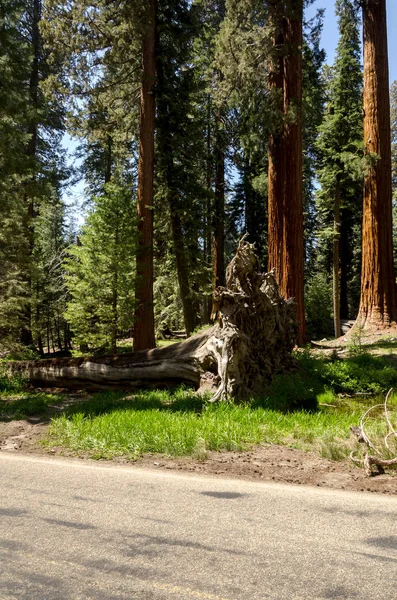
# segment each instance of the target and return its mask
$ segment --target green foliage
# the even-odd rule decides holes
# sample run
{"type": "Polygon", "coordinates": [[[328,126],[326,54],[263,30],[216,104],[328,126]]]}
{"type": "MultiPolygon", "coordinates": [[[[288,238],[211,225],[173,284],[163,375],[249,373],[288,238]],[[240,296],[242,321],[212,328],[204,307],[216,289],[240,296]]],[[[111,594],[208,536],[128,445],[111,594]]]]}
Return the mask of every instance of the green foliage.
{"type": "Polygon", "coordinates": [[[25,387],[26,383],[22,378],[14,377],[9,377],[6,373],[4,366],[0,364],[0,392],[1,396],[12,394],[17,394],[23,391],[25,387]]]}
{"type": "Polygon", "coordinates": [[[6,418],[7,420],[12,419],[16,420],[25,418],[29,416],[46,414],[50,405],[56,401],[60,402],[61,398],[52,394],[38,393],[35,394],[23,395],[17,398],[3,399],[0,394],[0,420],[6,418]]]}
{"type": "Polygon", "coordinates": [[[397,371],[386,358],[373,356],[368,353],[362,353],[343,360],[338,360],[334,362],[323,361],[319,366],[319,373],[323,381],[334,390],[337,392],[358,393],[366,393],[373,394],[384,393],[389,389],[397,384],[397,371]]]}
{"type": "Polygon", "coordinates": [[[131,327],[133,322],[134,300],[136,218],[135,205],[129,189],[113,184],[107,184],[105,188],[106,192],[103,196],[95,198],[79,240],[79,244],[70,247],[65,261],[66,279],[71,299],[68,304],[65,317],[70,324],[77,344],[87,344],[93,348],[100,347],[115,348],[117,332],[131,327]]]}
{"type": "MultiPolygon", "coordinates": [[[[357,310],[357,294],[354,289],[359,278],[360,257],[354,256],[360,253],[360,232],[362,212],[363,178],[365,165],[363,151],[362,80],[361,53],[358,12],[352,0],[336,0],[336,13],[338,17],[339,37],[334,66],[325,68],[324,75],[326,90],[326,112],[322,123],[318,129],[319,134],[316,143],[318,158],[317,177],[321,187],[317,194],[317,207],[319,226],[317,246],[316,269],[329,272],[331,267],[331,247],[336,235],[341,247],[341,268],[345,305],[347,299],[350,310],[354,315],[357,310]],[[336,230],[334,224],[334,213],[340,205],[340,215],[336,230]]],[[[344,306],[345,312],[349,309],[344,306]]]]}
{"type": "Polygon", "coordinates": [[[332,333],[332,286],[328,280],[327,276],[324,272],[314,273],[307,283],[305,289],[305,305],[308,333],[312,339],[319,339],[332,333]]]}

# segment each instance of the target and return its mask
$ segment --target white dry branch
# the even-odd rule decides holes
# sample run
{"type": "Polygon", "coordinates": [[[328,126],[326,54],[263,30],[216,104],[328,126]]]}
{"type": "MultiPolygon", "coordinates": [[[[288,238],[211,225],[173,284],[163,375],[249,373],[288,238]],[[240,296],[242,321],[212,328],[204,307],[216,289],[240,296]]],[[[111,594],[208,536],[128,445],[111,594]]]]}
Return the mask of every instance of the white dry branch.
{"type": "Polygon", "coordinates": [[[373,476],[373,472],[372,467],[376,465],[378,473],[384,473],[384,467],[390,467],[397,466],[397,457],[387,459],[382,456],[382,450],[377,449],[368,432],[368,423],[374,412],[382,408],[387,432],[383,439],[383,443],[384,447],[388,452],[392,452],[389,443],[390,438],[394,436],[397,440],[397,433],[391,421],[390,414],[391,412],[388,404],[393,388],[391,388],[387,394],[384,403],[375,405],[368,409],[361,417],[359,427],[352,427],[351,430],[357,438],[359,442],[363,443],[374,453],[365,452],[364,456],[360,459],[355,456],[355,451],[351,452],[350,457],[352,461],[363,466],[365,471],[368,476],[373,476]]]}

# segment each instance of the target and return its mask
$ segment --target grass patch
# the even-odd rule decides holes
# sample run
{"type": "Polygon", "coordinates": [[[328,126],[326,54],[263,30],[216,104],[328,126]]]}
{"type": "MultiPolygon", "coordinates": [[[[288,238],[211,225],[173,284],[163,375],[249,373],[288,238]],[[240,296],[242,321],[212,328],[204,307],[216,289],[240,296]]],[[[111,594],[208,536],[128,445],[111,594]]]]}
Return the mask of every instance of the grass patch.
{"type": "MultiPolygon", "coordinates": [[[[277,443],[305,450],[314,450],[324,457],[333,460],[344,459],[352,449],[349,427],[359,423],[360,417],[367,408],[383,400],[385,391],[397,383],[397,372],[385,357],[375,357],[365,352],[344,359],[315,357],[308,352],[298,352],[297,357],[298,367],[296,371],[275,377],[263,397],[241,405],[222,403],[213,405],[190,390],[182,387],[171,391],[141,391],[131,394],[123,392],[101,392],[65,408],[62,414],[52,419],[47,445],[65,447],[79,454],[84,453],[97,458],[111,458],[120,454],[133,458],[146,453],[158,453],[173,456],[191,456],[203,460],[210,450],[244,450],[256,444],[277,443]]],[[[23,380],[9,379],[0,374],[0,413],[3,418],[23,418],[30,415],[48,413],[48,406],[61,400],[59,395],[26,392],[23,380]]],[[[372,425],[376,436],[382,432],[381,416],[376,414],[372,425]]]]}
{"type": "Polygon", "coordinates": [[[19,394],[25,389],[26,383],[22,378],[16,377],[8,377],[5,373],[0,371],[0,399],[9,395],[14,394],[19,394]]]}
{"type": "Polygon", "coordinates": [[[360,394],[380,394],[397,385],[397,371],[386,357],[380,356],[374,356],[367,352],[363,352],[343,359],[335,358],[331,359],[314,357],[307,352],[303,352],[297,355],[301,370],[310,374],[314,381],[321,382],[325,387],[337,393],[360,394]]]}
{"type": "Polygon", "coordinates": [[[16,397],[11,395],[6,396],[0,395],[0,420],[8,420],[12,419],[19,420],[30,416],[46,414],[50,405],[63,399],[58,395],[39,392],[25,392],[16,397]]]}
{"type": "Polygon", "coordinates": [[[72,407],[64,414],[52,420],[48,445],[62,446],[78,453],[87,453],[94,458],[111,458],[118,455],[124,455],[133,458],[146,453],[157,453],[173,456],[193,456],[197,458],[205,458],[209,450],[244,450],[253,445],[267,443],[277,443],[307,450],[315,449],[324,455],[334,458],[343,458],[352,450],[349,438],[349,427],[358,421],[361,411],[337,414],[331,410],[283,412],[249,404],[237,405],[226,403],[210,404],[189,390],[180,389],[171,393],[163,391],[142,392],[127,396],[113,392],[96,394],[88,401],[72,407]]]}

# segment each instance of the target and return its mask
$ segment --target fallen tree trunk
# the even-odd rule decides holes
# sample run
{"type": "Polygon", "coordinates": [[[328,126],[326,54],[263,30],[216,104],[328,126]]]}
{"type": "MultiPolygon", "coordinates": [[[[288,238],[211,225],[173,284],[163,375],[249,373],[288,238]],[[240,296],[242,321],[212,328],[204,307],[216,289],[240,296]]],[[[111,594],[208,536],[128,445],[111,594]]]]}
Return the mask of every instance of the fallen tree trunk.
{"type": "Polygon", "coordinates": [[[213,401],[230,397],[239,400],[260,395],[275,374],[289,369],[294,363],[291,353],[297,333],[294,302],[280,296],[274,273],[260,274],[259,263],[251,244],[241,241],[235,256],[227,268],[226,277],[226,287],[217,287],[214,293],[214,310],[217,321],[216,325],[184,341],[167,347],[125,354],[78,358],[25,361],[12,363],[9,368],[11,373],[20,375],[36,385],[75,388],[104,389],[111,388],[125,389],[169,386],[178,383],[184,383],[195,388],[214,392],[213,401]]]}

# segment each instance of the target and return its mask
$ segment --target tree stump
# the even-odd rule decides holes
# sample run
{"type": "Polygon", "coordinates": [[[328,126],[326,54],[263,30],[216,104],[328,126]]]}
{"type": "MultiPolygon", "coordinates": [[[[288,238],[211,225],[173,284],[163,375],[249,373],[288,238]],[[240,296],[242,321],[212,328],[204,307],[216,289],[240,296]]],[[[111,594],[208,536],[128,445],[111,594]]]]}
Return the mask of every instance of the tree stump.
{"type": "Polygon", "coordinates": [[[295,306],[292,299],[285,300],[280,294],[273,272],[262,274],[252,245],[242,240],[226,272],[226,286],[216,288],[213,297],[213,315],[217,322],[214,326],[184,341],[167,347],[124,354],[78,358],[23,361],[10,364],[9,373],[21,375],[35,385],[74,388],[103,389],[114,388],[124,389],[164,387],[183,383],[202,391],[212,391],[212,401],[228,399],[243,400],[260,395],[276,374],[290,369],[295,364],[291,353],[296,341],[298,326],[295,315],[295,306]]]}

